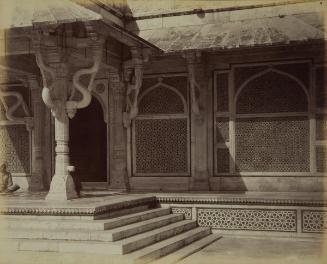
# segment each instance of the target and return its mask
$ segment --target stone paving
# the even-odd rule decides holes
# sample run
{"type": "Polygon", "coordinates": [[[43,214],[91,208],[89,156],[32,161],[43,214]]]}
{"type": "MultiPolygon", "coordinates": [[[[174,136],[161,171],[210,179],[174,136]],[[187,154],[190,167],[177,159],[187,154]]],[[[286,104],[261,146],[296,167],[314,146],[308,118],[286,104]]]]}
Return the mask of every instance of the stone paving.
{"type": "Polygon", "coordinates": [[[261,263],[268,264],[299,264],[322,264],[327,262],[326,249],[324,252],[323,248],[326,248],[322,240],[300,240],[302,239],[293,240],[285,238],[263,237],[249,237],[223,236],[221,239],[213,243],[207,247],[183,260],[180,264],[212,264],[216,263],[223,264],[257,264],[261,263]]]}

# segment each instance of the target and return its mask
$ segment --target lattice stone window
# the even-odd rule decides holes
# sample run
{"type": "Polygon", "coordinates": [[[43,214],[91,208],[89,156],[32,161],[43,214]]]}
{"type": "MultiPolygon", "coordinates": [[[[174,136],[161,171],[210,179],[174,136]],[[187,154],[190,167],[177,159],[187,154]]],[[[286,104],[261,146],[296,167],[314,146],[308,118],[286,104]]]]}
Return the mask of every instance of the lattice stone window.
{"type": "Polygon", "coordinates": [[[259,73],[267,69],[267,66],[263,65],[258,65],[260,66],[252,66],[236,67],[234,71],[234,75],[235,91],[237,91],[245,81],[246,81],[251,77],[254,75],[259,73]]]}
{"type": "Polygon", "coordinates": [[[237,99],[236,112],[240,114],[255,113],[267,113],[290,112],[305,112],[308,110],[306,94],[296,81],[287,76],[281,74],[277,72],[272,71],[266,73],[261,76],[250,81],[241,91],[237,99]]]}
{"type": "Polygon", "coordinates": [[[164,86],[160,86],[148,92],[144,98],[142,98],[139,108],[139,115],[146,114],[171,114],[184,113],[184,105],[180,97],[176,96],[176,93],[172,90],[168,89],[164,86]]]}
{"type": "Polygon", "coordinates": [[[30,173],[30,143],[29,134],[27,130],[25,125],[11,125],[9,126],[0,126],[0,148],[1,152],[0,159],[0,164],[4,161],[8,162],[9,170],[14,173],[30,173]]]}
{"type": "Polygon", "coordinates": [[[317,172],[325,172],[326,166],[326,146],[316,146],[316,156],[317,172]]]}
{"type": "Polygon", "coordinates": [[[260,171],[271,172],[302,172],[309,171],[309,124],[307,118],[297,117],[287,117],[283,118],[268,118],[246,119],[238,119],[236,123],[236,170],[246,172],[260,171]]]}
{"type": "Polygon", "coordinates": [[[133,176],[189,176],[190,172],[189,141],[189,120],[188,107],[187,76],[165,76],[167,77],[150,78],[146,78],[139,97],[139,113],[133,124],[133,147],[133,176]]]}
{"type": "Polygon", "coordinates": [[[216,107],[218,112],[228,112],[229,91],[228,86],[228,79],[229,77],[228,73],[223,72],[216,75],[216,107]]]}
{"type": "Polygon", "coordinates": [[[217,73],[215,77],[215,91],[214,89],[215,97],[215,126],[214,148],[215,164],[215,173],[217,174],[230,172],[229,166],[230,160],[230,148],[229,144],[230,138],[229,123],[230,119],[229,114],[229,95],[230,97],[229,88],[229,71],[223,71],[217,73]]]}
{"type": "Polygon", "coordinates": [[[327,116],[325,115],[317,115],[316,118],[316,140],[326,140],[327,130],[327,116]]]}
{"type": "Polygon", "coordinates": [[[228,173],[230,169],[229,167],[230,165],[230,160],[229,149],[227,148],[217,148],[216,153],[217,164],[216,171],[219,173],[228,173]]]}
{"type": "Polygon", "coordinates": [[[216,142],[219,143],[224,143],[229,141],[229,119],[227,118],[216,118],[216,142]]]}
{"type": "Polygon", "coordinates": [[[239,173],[264,172],[269,172],[273,173],[288,172],[293,173],[310,171],[310,150],[309,143],[310,134],[308,115],[308,88],[310,67],[308,63],[292,63],[288,64],[275,64],[271,67],[261,68],[265,66],[250,67],[246,70],[244,66],[234,69],[236,92],[233,100],[236,113],[234,126],[235,130],[230,132],[235,134],[232,140],[234,145],[235,172],[239,173]],[[243,81],[242,85],[239,80],[243,81]]]}
{"type": "Polygon", "coordinates": [[[135,134],[136,168],[136,173],[188,173],[188,148],[187,119],[162,119],[158,120],[154,119],[145,119],[139,120],[139,119],[135,121],[135,134]]]}

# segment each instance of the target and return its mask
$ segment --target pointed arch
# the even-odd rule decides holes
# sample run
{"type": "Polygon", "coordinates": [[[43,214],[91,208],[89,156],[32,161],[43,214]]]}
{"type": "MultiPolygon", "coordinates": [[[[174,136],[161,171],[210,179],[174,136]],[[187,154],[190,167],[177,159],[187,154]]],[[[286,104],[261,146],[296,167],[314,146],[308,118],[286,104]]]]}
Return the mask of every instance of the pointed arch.
{"type": "MultiPolygon", "coordinates": [[[[303,93],[304,94],[306,103],[307,110],[307,112],[309,107],[311,99],[308,90],[301,80],[290,74],[273,68],[269,68],[254,75],[247,79],[239,88],[236,92],[233,102],[237,110],[237,103],[238,103],[242,93],[247,89],[249,88],[249,84],[271,73],[274,73],[290,80],[296,84],[296,88],[299,87],[303,93]]],[[[290,87],[285,87],[288,88],[290,87]]]]}
{"type": "MultiPolygon", "coordinates": [[[[178,99],[179,98],[183,108],[183,113],[186,114],[187,112],[187,103],[184,97],[181,93],[180,91],[179,91],[175,88],[162,82],[158,82],[158,83],[152,86],[147,89],[140,95],[139,99],[139,103],[138,103],[140,111],[139,109],[140,114],[141,112],[141,108],[142,102],[146,97],[148,95],[152,92],[157,89],[163,88],[167,89],[177,95],[178,99]]],[[[164,112],[163,114],[165,114],[164,112]]]]}

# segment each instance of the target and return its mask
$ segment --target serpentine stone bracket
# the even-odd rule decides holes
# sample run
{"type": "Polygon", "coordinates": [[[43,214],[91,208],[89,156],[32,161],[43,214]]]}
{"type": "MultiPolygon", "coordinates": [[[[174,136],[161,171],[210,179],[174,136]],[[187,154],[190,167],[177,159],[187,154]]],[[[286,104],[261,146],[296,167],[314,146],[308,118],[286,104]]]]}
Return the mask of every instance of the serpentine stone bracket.
{"type": "Polygon", "coordinates": [[[124,63],[124,81],[126,84],[126,110],[123,114],[123,119],[124,127],[126,128],[130,127],[132,120],[137,116],[138,112],[138,96],[142,85],[144,68],[144,62],[148,61],[150,54],[148,49],[141,50],[140,48],[133,47],[131,49],[132,59],[124,63]]]}
{"type": "Polygon", "coordinates": [[[13,91],[8,91],[0,90],[0,99],[3,105],[6,112],[5,113],[6,118],[10,121],[19,123],[23,123],[25,124],[28,131],[30,131],[33,127],[33,117],[30,116],[30,113],[28,108],[22,96],[19,92],[13,91]],[[24,117],[15,117],[14,112],[21,106],[23,110],[25,115],[24,117]],[[6,102],[5,97],[13,97],[17,100],[11,105],[10,105],[6,102]]]}
{"type": "Polygon", "coordinates": [[[201,53],[197,52],[188,52],[183,54],[183,56],[186,60],[187,64],[188,75],[189,79],[191,96],[191,107],[192,111],[196,116],[200,116],[201,115],[200,110],[199,97],[201,88],[197,81],[196,80],[196,64],[199,63],[200,57],[201,57],[201,53]]]}
{"type": "Polygon", "coordinates": [[[75,114],[77,109],[85,108],[90,104],[92,97],[91,92],[96,74],[98,72],[102,58],[102,48],[104,41],[101,37],[99,40],[91,44],[91,49],[93,56],[93,65],[89,68],[83,68],[75,72],[73,76],[73,91],[75,87],[82,95],[82,99],[78,101],[72,100],[74,91],[72,92],[70,99],[66,104],[67,111],[69,118],[73,118],[75,114]],[[81,75],[90,75],[90,80],[86,88],[80,81],[81,75]]]}
{"type": "Polygon", "coordinates": [[[73,37],[66,37],[67,43],[79,44],[76,48],[89,48],[91,52],[92,66],[87,68],[82,68],[73,73],[72,78],[72,86],[70,89],[66,87],[66,96],[59,98],[54,98],[54,94],[58,93],[57,88],[63,89],[62,85],[55,84],[61,80],[67,86],[70,70],[71,69],[77,66],[68,64],[70,57],[68,53],[68,48],[63,47],[58,45],[57,40],[46,31],[36,30],[35,29],[33,41],[37,64],[40,69],[43,81],[42,98],[44,102],[51,110],[54,116],[59,120],[63,120],[67,116],[72,119],[78,109],[87,107],[90,103],[92,98],[91,91],[96,74],[98,72],[101,62],[104,39],[96,35],[90,25],[86,25],[86,37],[77,39],[81,41],[72,41],[73,37]],[[88,84],[86,87],[80,80],[83,75],[90,75],[90,79],[88,84]],[[81,100],[74,100],[73,98],[76,90],[80,92],[82,96],[81,100]],[[47,58],[48,60],[48,64],[44,63],[47,58]]]}

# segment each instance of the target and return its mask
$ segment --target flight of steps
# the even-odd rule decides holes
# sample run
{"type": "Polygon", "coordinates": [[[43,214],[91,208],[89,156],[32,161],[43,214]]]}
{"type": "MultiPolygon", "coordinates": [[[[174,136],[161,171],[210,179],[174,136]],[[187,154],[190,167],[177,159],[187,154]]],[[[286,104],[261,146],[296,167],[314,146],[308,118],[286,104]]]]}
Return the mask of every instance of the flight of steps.
{"type": "Polygon", "coordinates": [[[169,264],[170,263],[175,263],[184,258],[210,244],[220,237],[216,234],[212,234],[210,228],[198,227],[196,221],[192,220],[185,220],[183,214],[172,214],[170,208],[155,208],[108,219],[93,219],[88,216],[81,216],[77,217],[69,216],[42,216],[12,215],[0,216],[5,221],[4,225],[6,232],[1,235],[2,239],[6,239],[6,244],[10,244],[10,249],[17,252],[25,252],[32,251],[66,253],[100,254],[112,256],[122,256],[124,259],[124,263],[147,263],[152,262],[169,264]]]}

